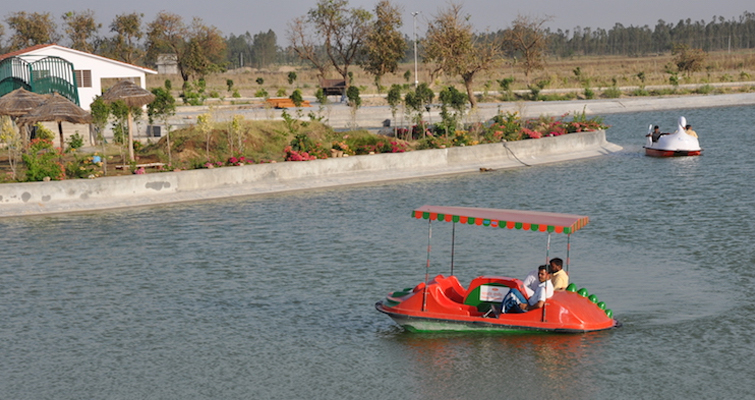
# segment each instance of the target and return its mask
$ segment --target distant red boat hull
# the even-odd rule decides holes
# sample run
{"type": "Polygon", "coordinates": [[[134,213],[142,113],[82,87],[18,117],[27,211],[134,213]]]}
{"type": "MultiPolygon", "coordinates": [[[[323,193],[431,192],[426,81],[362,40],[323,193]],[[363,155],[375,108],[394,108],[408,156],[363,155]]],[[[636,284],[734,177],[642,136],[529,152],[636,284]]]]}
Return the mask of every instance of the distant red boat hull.
{"type": "Polygon", "coordinates": [[[645,147],[645,153],[647,156],[658,157],[670,157],[693,156],[700,156],[703,150],[672,150],[654,149],[645,147]]]}

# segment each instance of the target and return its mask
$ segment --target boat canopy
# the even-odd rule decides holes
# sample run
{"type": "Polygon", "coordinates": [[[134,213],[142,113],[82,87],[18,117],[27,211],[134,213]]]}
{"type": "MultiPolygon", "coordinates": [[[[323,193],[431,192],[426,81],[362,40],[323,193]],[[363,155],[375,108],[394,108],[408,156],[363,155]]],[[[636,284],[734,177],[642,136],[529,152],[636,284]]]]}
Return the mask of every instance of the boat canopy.
{"type": "Polygon", "coordinates": [[[412,216],[418,219],[425,219],[449,222],[456,222],[473,225],[556,233],[562,233],[571,234],[585,226],[589,221],[589,216],[545,212],[465,207],[441,206],[425,205],[414,210],[412,216]]]}

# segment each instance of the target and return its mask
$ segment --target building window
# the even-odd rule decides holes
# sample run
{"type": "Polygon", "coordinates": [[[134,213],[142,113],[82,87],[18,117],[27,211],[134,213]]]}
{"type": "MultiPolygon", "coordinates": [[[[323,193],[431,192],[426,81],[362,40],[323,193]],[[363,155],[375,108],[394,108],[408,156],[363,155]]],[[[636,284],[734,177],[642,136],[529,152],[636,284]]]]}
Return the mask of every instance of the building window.
{"type": "Polygon", "coordinates": [[[91,88],[92,86],[91,70],[75,70],[74,72],[77,83],[77,87],[91,88]]]}

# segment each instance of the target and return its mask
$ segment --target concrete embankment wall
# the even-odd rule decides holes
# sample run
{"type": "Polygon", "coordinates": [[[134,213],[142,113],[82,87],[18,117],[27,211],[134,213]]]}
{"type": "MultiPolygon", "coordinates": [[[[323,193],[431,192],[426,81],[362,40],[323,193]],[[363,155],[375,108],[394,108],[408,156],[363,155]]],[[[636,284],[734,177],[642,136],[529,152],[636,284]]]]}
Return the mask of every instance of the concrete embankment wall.
{"type": "Polygon", "coordinates": [[[0,184],[0,217],[76,212],[214,199],[339,186],[449,174],[475,172],[481,169],[503,169],[599,156],[620,150],[619,146],[606,142],[604,130],[533,140],[401,153],[357,156],[302,162],[288,162],[114,177],[44,182],[0,184]]]}

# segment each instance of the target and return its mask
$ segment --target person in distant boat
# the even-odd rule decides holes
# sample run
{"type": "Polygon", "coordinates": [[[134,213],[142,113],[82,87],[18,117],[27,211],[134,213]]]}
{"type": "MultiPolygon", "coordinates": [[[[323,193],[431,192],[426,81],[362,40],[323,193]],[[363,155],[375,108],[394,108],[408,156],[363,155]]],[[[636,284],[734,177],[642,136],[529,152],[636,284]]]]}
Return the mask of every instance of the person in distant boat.
{"type": "MultiPolygon", "coordinates": [[[[551,273],[548,265],[542,265],[538,267],[538,284],[536,289],[533,294],[529,296],[529,300],[525,299],[521,292],[516,289],[510,289],[504,298],[501,307],[504,313],[522,313],[541,308],[544,306],[546,300],[553,296],[554,291],[551,281],[551,273]]],[[[525,290],[529,289],[525,285],[525,290]]]]}
{"type": "Polygon", "coordinates": [[[685,133],[695,138],[699,138],[698,137],[697,133],[693,130],[691,124],[690,126],[689,124],[685,126],[685,133]]]}
{"type": "Polygon", "coordinates": [[[549,263],[552,274],[551,281],[554,290],[565,290],[569,284],[569,278],[567,273],[563,269],[563,260],[560,258],[552,258],[549,263]]]}
{"type": "Polygon", "coordinates": [[[655,125],[657,126],[654,126],[653,132],[646,136],[651,136],[652,140],[652,142],[657,142],[660,137],[664,135],[668,135],[668,133],[662,133],[660,130],[659,126],[655,125]]]}

